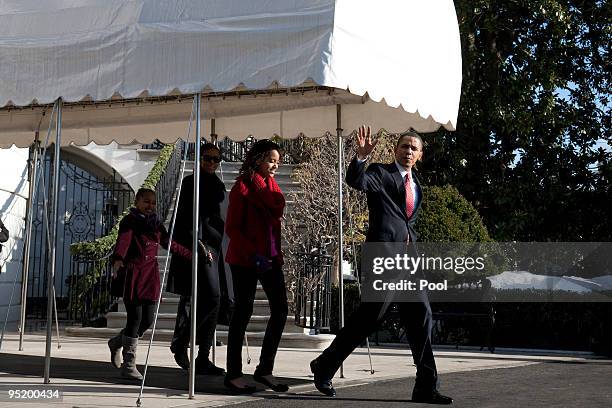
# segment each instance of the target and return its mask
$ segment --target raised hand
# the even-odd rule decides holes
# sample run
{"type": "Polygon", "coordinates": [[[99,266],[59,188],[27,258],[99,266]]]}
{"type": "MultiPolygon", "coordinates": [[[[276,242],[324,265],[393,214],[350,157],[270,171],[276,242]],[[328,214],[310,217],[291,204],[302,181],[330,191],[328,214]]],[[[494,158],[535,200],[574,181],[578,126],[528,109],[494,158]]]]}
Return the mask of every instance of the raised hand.
{"type": "Polygon", "coordinates": [[[362,125],[358,130],[358,132],[356,136],[357,140],[357,156],[360,161],[368,157],[374,149],[379,140],[372,141],[370,125],[366,129],[366,125],[362,125]]]}

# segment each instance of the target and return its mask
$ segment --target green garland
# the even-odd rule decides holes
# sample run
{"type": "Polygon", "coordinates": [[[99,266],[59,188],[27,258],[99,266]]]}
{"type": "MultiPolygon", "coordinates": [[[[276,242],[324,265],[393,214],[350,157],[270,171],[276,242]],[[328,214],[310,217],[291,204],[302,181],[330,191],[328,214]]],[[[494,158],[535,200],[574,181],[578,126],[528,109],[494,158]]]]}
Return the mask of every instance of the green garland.
{"type": "MultiPolygon", "coordinates": [[[[103,257],[111,251],[116,241],[120,222],[128,213],[130,209],[126,209],[119,218],[117,222],[108,234],[93,241],[80,242],[71,244],[70,250],[72,255],[82,256],[91,259],[98,259],[103,257]]],[[[164,173],[168,163],[170,160],[175,149],[175,145],[166,145],[160,151],[159,156],[150,172],[142,184],[140,188],[148,188],[154,190],[161,177],[164,173]]]]}
{"type": "MultiPolygon", "coordinates": [[[[85,306],[84,298],[90,292],[92,288],[106,273],[107,267],[110,257],[108,256],[111,252],[115,244],[117,239],[120,222],[129,212],[129,208],[122,213],[117,222],[108,234],[93,241],[80,242],[71,244],[70,249],[72,255],[97,261],[93,268],[87,270],[82,276],[73,277],[72,285],[76,286],[77,299],[75,307],[77,313],[81,312],[85,306]]],[[[153,167],[144,181],[141,188],[148,188],[154,190],[161,177],[164,173],[168,164],[175,150],[175,145],[166,145],[160,151],[160,153],[153,167]]],[[[92,309],[96,309],[100,312],[106,311],[101,309],[107,305],[91,304],[92,309]]]]}

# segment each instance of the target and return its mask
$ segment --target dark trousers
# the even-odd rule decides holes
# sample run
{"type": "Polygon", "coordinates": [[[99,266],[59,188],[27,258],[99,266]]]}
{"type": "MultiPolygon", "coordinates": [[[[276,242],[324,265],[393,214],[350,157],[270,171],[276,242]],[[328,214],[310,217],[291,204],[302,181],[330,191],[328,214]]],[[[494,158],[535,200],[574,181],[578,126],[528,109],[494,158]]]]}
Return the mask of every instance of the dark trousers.
{"type": "MultiPolygon", "coordinates": [[[[425,389],[435,388],[437,384],[437,371],[431,345],[432,314],[426,295],[421,302],[398,303],[400,320],[405,329],[417,370],[415,387],[425,389]]],[[[343,362],[369,335],[375,331],[383,320],[390,303],[367,303],[363,302],[359,307],[349,318],[332,343],[322,354],[319,358],[320,366],[326,371],[325,375],[333,376],[343,362]]]]}
{"type": "MultiPolygon", "coordinates": [[[[200,260],[201,265],[199,265],[198,284],[197,310],[196,317],[196,337],[200,352],[204,353],[203,357],[207,357],[212,344],[217,323],[220,305],[220,288],[218,270],[217,270],[219,258],[218,253],[213,252],[214,259],[211,264],[204,263],[204,259],[200,260]]],[[[171,349],[174,353],[181,349],[185,349],[189,346],[191,321],[190,320],[191,296],[181,296],[177,310],[177,315],[173,337],[171,344],[171,349]]]]}
{"type": "Polygon", "coordinates": [[[141,337],[146,330],[150,327],[154,319],[155,305],[154,301],[135,301],[134,302],[124,301],[124,303],[127,313],[127,319],[125,328],[123,334],[126,336],[134,338],[141,337]]]}
{"type": "Polygon", "coordinates": [[[286,290],[284,276],[281,268],[277,266],[266,272],[259,272],[254,268],[231,265],[235,300],[234,309],[229,328],[227,352],[227,378],[232,379],[242,376],[242,345],[247,326],[252,314],[258,279],[259,280],[267,296],[270,309],[270,317],[266,329],[261,351],[259,364],[256,369],[257,375],[267,375],[272,374],[275,358],[287,317],[288,310],[286,290]]]}

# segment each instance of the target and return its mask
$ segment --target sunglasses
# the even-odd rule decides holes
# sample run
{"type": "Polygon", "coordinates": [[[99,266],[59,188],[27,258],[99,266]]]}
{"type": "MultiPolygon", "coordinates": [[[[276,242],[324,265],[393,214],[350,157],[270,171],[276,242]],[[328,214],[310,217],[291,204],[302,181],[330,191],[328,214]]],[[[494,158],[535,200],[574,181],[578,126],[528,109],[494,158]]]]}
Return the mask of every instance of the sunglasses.
{"type": "Polygon", "coordinates": [[[221,158],[219,156],[203,155],[201,158],[202,161],[212,161],[216,163],[220,163],[221,162],[221,158]]]}

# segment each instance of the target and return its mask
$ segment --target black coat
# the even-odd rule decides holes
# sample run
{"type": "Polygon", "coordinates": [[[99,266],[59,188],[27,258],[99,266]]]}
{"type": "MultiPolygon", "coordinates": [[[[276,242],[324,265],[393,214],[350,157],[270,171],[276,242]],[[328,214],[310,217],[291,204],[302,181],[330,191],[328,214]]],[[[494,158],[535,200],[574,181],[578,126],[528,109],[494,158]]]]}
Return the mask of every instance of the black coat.
{"type": "Polygon", "coordinates": [[[365,241],[372,242],[406,242],[409,234],[412,242],[416,241],[418,235],[414,229],[415,224],[420,208],[422,200],[422,191],[418,178],[413,171],[414,177],[420,197],[410,218],[406,214],[406,206],[404,181],[395,163],[385,164],[373,163],[366,168],[366,162],[360,162],[354,157],[347,170],[346,181],[348,185],[358,190],[366,192],[369,212],[369,228],[365,241]]]}
{"type": "MultiPolygon", "coordinates": [[[[220,208],[225,196],[225,186],[216,175],[202,172],[200,176],[199,222],[198,237],[210,248],[217,252],[222,260],[221,249],[224,227],[224,223],[220,213],[220,208]]],[[[173,240],[188,248],[192,249],[193,192],[195,178],[191,175],[184,178],[181,189],[181,193],[175,223],[173,240]]],[[[186,296],[191,296],[191,262],[180,257],[172,256],[166,290],[170,292],[186,296]]],[[[202,268],[209,267],[201,253],[198,260],[199,277],[202,272],[202,268]]],[[[219,271],[221,275],[225,275],[223,262],[219,262],[219,271]]]]}
{"type": "Polygon", "coordinates": [[[0,242],[6,242],[9,238],[9,232],[1,220],[0,221],[0,242]]]}
{"type": "MultiPolygon", "coordinates": [[[[8,230],[4,225],[0,219],[0,242],[4,242],[8,241],[10,235],[8,230]]],[[[0,252],[2,249],[2,244],[0,244],[0,252]]]]}

